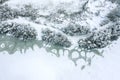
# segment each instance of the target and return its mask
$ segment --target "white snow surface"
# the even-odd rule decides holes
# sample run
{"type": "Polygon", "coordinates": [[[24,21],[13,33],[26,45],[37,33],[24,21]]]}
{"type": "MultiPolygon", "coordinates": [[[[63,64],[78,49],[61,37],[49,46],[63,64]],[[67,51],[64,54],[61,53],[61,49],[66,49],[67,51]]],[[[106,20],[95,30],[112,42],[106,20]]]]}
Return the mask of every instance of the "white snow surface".
{"type": "MultiPolygon", "coordinates": [[[[77,62],[78,65],[76,67],[72,61],[68,59],[67,55],[68,53],[63,56],[59,57],[59,58],[54,55],[50,53],[49,53],[42,48],[40,49],[36,46],[35,45],[34,50],[28,49],[30,50],[27,50],[26,54],[21,54],[19,51],[12,55],[10,55],[5,52],[0,52],[0,80],[119,80],[120,78],[119,73],[120,75],[120,63],[119,65],[120,57],[119,51],[120,47],[119,45],[120,43],[120,39],[110,48],[108,48],[108,47],[104,49],[104,58],[99,56],[96,56],[92,61],[92,62],[91,66],[86,67],[85,69],[81,70],[81,65],[84,64],[85,64],[85,62],[81,60],[77,61],[77,62]]],[[[61,6],[64,8],[69,12],[67,13],[72,13],[77,11],[79,10],[78,7],[80,5],[79,1],[81,0],[9,0],[11,1],[7,2],[10,6],[14,8],[17,6],[21,6],[24,4],[28,4],[28,3],[32,4],[36,7],[39,7],[40,9],[40,14],[43,15],[49,15],[55,11],[60,7],[57,6],[61,6]],[[63,3],[65,4],[60,4],[63,3]]],[[[83,20],[80,24],[87,25],[86,23],[88,23],[88,26],[89,24],[92,30],[94,28],[101,29],[100,25],[99,25],[101,21],[105,19],[106,14],[116,7],[116,4],[103,0],[90,0],[88,7],[89,7],[89,12],[93,14],[90,14],[86,13],[86,16],[88,17],[85,17],[86,21],[83,20]],[[100,10],[100,15],[98,16],[94,15],[99,12],[100,10]]],[[[33,22],[20,17],[20,18],[12,20],[8,20],[10,21],[14,21],[15,22],[29,24],[36,29],[38,34],[37,38],[40,40],[41,40],[41,30],[45,28],[48,28],[57,32],[62,32],[57,29],[58,28],[60,28],[60,25],[54,27],[56,28],[51,27],[51,25],[55,25],[55,24],[43,22],[46,20],[41,20],[37,19],[43,24],[37,24],[33,22]],[[44,25],[45,23],[49,25],[44,25]]],[[[72,37],[68,36],[68,39],[72,42],[73,46],[72,47],[76,46],[78,44],[76,44],[79,39],[79,37],[72,37]]],[[[69,20],[67,20],[62,26],[64,27],[65,24],[69,23],[69,20]]],[[[84,3],[87,0],[82,0],[80,1],[84,3]]],[[[76,53],[75,57],[77,55],[76,53]]]]}

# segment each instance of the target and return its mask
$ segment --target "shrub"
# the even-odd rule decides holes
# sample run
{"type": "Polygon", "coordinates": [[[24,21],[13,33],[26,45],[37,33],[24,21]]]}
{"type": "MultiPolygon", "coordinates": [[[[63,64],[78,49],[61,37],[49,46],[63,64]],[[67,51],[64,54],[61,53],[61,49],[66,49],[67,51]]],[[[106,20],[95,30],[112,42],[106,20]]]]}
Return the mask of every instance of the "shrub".
{"type": "Polygon", "coordinates": [[[120,35],[120,23],[118,22],[108,27],[107,30],[111,30],[111,35],[110,40],[112,41],[117,40],[120,35]]]}
{"type": "Polygon", "coordinates": [[[1,6],[0,7],[0,21],[4,21],[8,19],[13,19],[17,17],[18,15],[17,16],[17,11],[15,9],[11,9],[8,5],[3,5],[1,6]]]}
{"type": "Polygon", "coordinates": [[[71,42],[67,39],[68,38],[60,33],[56,33],[55,31],[51,31],[50,29],[46,29],[42,31],[43,35],[42,36],[42,40],[49,43],[60,46],[69,47],[71,46],[71,42]]]}
{"type": "Polygon", "coordinates": [[[117,8],[111,11],[107,16],[110,21],[116,22],[120,17],[120,7],[117,7],[117,8]]]}
{"type": "Polygon", "coordinates": [[[29,40],[36,39],[37,34],[36,33],[35,29],[34,29],[28,25],[18,24],[16,24],[11,31],[11,34],[15,37],[21,40],[25,41],[29,40]]]}
{"type": "Polygon", "coordinates": [[[11,30],[13,26],[13,23],[3,22],[1,23],[0,24],[0,34],[8,34],[11,30]]]}
{"type": "Polygon", "coordinates": [[[92,49],[99,48],[103,48],[107,46],[109,43],[110,45],[109,39],[110,37],[106,34],[103,33],[99,31],[98,33],[94,33],[90,36],[85,39],[81,39],[78,41],[79,47],[87,49],[92,49]]]}
{"type": "Polygon", "coordinates": [[[113,41],[117,40],[119,38],[120,34],[120,23],[118,22],[119,23],[115,23],[115,24],[108,27],[100,31],[91,32],[93,33],[88,37],[84,39],[81,39],[78,41],[79,47],[87,49],[88,49],[103,48],[107,46],[113,41]]]}
{"type": "Polygon", "coordinates": [[[5,5],[1,5],[0,8],[0,21],[4,21],[9,19],[13,19],[18,17],[21,16],[19,17],[29,18],[30,20],[34,20],[39,17],[38,13],[38,9],[33,8],[32,5],[25,5],[21,8],[20,9],[16,9],[10,8],[10,5],[9,7],[6,3],[5,5]]]}
{"type": "Polygon", "coordinates": [[[7,35],[8,34],[14,37],[24,41],[36,39],[37,34],[35,29],[34,29],[28,25],[23,24],[19,24],[15,22],[8,22],[10,23],[6,22],[4,22],[0,24],[0,33],[2,34],[6,34],[7,35]]]}
{"type": "Polygon", "coordinates": [[[70,24],[66,27],[61,29],[63,30],[62,31],[66,34],[70,35],[71,36],[76,36],[88,34],[90,32],[90,28],[86,27],[87,26],[82,26],[78,24],[72,24],[74,23],[70,24]]]}
{"type": "Polygon", "coordinates": [[[0,0],[0,4],[2,4],[6,2],[7,1],[9,0],[0,0]]]}
{"type": "Polygon", "coordinates": [[[115,3],[120,4],[120,0],[108,0],[111,1],[113,3],[115,3]]]}
{"type": "Polygon", "coordinates": [[[20,9],[18,12],[18,15],[22,17],[28,17],[32,20],[34,20],[39,17],[38,13],[38,9],[34,8],[30,3],[29,5],[25,5],[21,8],[20,9]]]}

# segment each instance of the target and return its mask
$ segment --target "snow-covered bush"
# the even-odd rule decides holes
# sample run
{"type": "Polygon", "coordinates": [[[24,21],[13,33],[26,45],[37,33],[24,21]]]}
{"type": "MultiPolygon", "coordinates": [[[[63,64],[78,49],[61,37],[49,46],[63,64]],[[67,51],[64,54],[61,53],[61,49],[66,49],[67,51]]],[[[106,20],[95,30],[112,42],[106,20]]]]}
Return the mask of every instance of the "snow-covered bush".
{"type": "Polygon", "coordinates": [[[69,41],[67,37],[60,33],[54,32],[56,31],[51,31],[50,29],[46,29],[42,31],[43,35],[42,36],[42,40],[51,44],[52,44],[65,47],[70,47],[71,46],[71,42],[69,41]]]}
{"type": "Polygon", "coordinates": [[[120,22],[118,22],[108,27],[107,30],[111,30],[111,35],[110,40],[113,41],[118,39],[120,35],[120,22]]]}
{"type": "Polygon", "coordinates": [[[68,15],[64,9],[58,9],[56,10],[54,11],[56,12],[52,12],[49,16],[46,16],[47,21],[51,22],[55,24],[61,24],[65,21],[64,20],[68,18],[68,15]]]}
{"type": "Polygon", "coordinates": [[[37,34],[35,29],[34,29],[28,25],[18,24],[16,24],[11,31],[11,34],[15,37],[21,40],[27,41],[25,40],[31,40],[36,39],[37,34]]]}
{"type": "Polygon", "coordinates": [[[38,9],[33,7],[30,3],[29,5],[23,5],[23,7],[19,9],[18,14],[19,16],[24,17],[28,17],[32,20],[34,20],[39,17],[38,13],[38,9]]]}
{"type": "Polygon", "coordinates": [[[38,13],[38,9],[33,8],[32,5],[25,5],[21,8],[18,9],[12,8],[6,4],[5,5],[1,5],[0,8],[0,21],[4,21],[9,19],[13,19],[19,17],[19,16],[22,17],[26,18],[30,18],[30,20],[34,20],[39,17],[38,13]]]}
{"type": "Polygon", "coordinates": [[[0,0],[0,4],[2,4],[7,1],[9,0],[0,0]]]}
{"type": "Polygon", "coordinates": [[[21,24],[14,22],[2,22],[0,25],[0,33],[2,34],[6,34],[7,36],[7,34],[11,35],[11,36],[19,39],[24,41],[36,39],[37,34],[35,28],[34,30],[31,26],[30,28],[30,25],[21,24]]]}
{"type": "Polygon", "coordinates": [[[13,26],[13,23],[3,22],[1,23],[0,24],[0,34],[8,34],[11,30],[13,26]]]}
{"type": "Polygon", "coordinates": [[[108,17],[110,21],[116,22],[120,17],[120,6],[110,12],[107,16],[108,17]]]}
{"type": "Polygon", "coordinates": [[[118,23],[120,22],[116,23],[100,31],[96,31],[94,32],[88,37],[84,39],[81,39],[78,41],[79,47],[87,49],[88,49],[103,48],[107,46],[113,41],[117,40],[119,38],[120,34],[120,23],[118,23]]]}
{"type": "Polygon", "coordinates": [[[5,5],[0,6],[0,21],[4,21],[8,19],[13,19],[17,17],[17,11],[15,9],[11,9],[7,4],[5,5]]]}
{"type": "Polygon", "coordinates": [[[67,27],[63,28],[62,29],[63,32],[71,36],[75,36],[88,34],[90,32],[90,28],[86,26],[82,26],[79,24],[75,24],[71,23],[73,24],[69,24],[67,27]]]}
{"type": "Polygon", "coordinates": [[[95,33],[97,32],[94,33],[90,36],[84,39],[80,39],[78,43],[80,48],[91,49],[99,48],[103,48],[107,46],[109,43],[110,45],[110,40],[109,42],[110,38],[109,35],[103,32],[104,31],[98,31],[100,32],[95,33]]]}
{"type": "Polygon", "coordinates": [[[111,1],[113,3],[117,2],[115,3],[120,4],[120,0],[108,0],[111,1]]]}

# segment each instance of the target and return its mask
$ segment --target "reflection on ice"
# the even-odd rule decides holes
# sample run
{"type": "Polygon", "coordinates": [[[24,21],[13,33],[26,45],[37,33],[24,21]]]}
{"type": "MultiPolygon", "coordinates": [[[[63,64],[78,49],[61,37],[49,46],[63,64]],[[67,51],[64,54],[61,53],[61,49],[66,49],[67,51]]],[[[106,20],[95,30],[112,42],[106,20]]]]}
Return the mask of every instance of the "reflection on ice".
{"type": "MultiPolygon", "coordinates": [[[[0,35],[0,52],[4,52],[4,51],[10,54],[13,54],[17,52],[18,51],[20,51],[22,53],[26,53],[27,50],[31,48],[33,51],[34,49],[34,47],[35,45],[39,47],[39,48],[43,48],[49,53],[56,55],[56,57],[60,57],[62,55],[67,54],[69,59],[73,61],[75,65],[77,65],[77,61],[80,60],[84,61],[85,63],[85,64],[90,65],[92,60],[93,59],[95,55],[103,56],[102,53],[104,52],[99,52],[98,50],[94,50],[90,51],[91,50],[87,51],[89,50],[80,49],[79,47],[76,47],[72,49],[62,47],[53,45],[47,44],[40,40],[35,40],[24,42],[26,41],[21,41],[15,38],[3,35],[0,35]]],[[[83,65],[81,69],[83,69],[85,66],[86,65],[83,65]]]]}
{"type": "Polygon", "coordinates": [[[27,41],[22,41],[15,38],[3,35],[0,35],[0,50],[1,52],[4,51],[8,52],[9,54],[13,54],[17,51],[20,51],[21,53],[25,53],[29,48],[34,49],[34,45],[38,44],[37,45],[41,48],[42,46],[41,41],[33,40],[29,41],[25,42],[27,41]]]}

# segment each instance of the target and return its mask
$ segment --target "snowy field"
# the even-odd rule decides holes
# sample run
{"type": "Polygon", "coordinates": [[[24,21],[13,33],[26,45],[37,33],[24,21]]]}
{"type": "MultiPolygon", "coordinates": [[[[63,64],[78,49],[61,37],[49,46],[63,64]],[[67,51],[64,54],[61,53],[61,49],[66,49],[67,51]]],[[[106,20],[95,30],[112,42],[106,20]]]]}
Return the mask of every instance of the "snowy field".
{"type": "MultiPolygon", "coordinates": [[[[119,73],[120,75],[120,63],[119,65],[120,57],[120,45],[119,47],[120,41],[120,16],[119,12],[120,8],[120,4],[119,0],[115,0],[116,2],[112,0],[44,0],[9,0],[4,3],[0,2],[0,80],[119,80],[120,78],[119,73]],[[88,38],[88,42],[85,43],[84,40],[88,38]],[[91,43],[94,39],[96,43],[91,43]],[[114,32],[108,32],[112,30],[114,32]],[[80,42],[81,39],[84,42],[80,42]],[[70,26],[75,26],[74,28],[70,26]],[[91,39],[91,35],[92,37],[93,39],[91,39]],[[89,38],[91,41],[90,43],[89,38]]],[[[5,0],[0,0],[3,1],[5,0]]]]}
{"type": "Polygon", "coordinates": [[[104,58],[100,57],[97,57],[92,60],[92,62],[91,66],[87,66],[85,69],[81,70],[81,63],[83,62],[78,61],[78,65],[76,66],[74,65],[72,61],[67,58],[67,56],[63,56],[59,57],[59,58],[51,54],[47,53],[44,49],[40,49],[37,47],[35,47],[35,50],[28,50],[25,55],[18,52],[16,52],[16,54],[11,55],[7,54],[3,54],[3,52],[1,52],[0,57],[0,80],[116,80],[120,79],[120,75],[119,77],[120,71],[120,63],[119,65],[120,58],[119,53],[120,45],[119,47],[120,41],[120,40],[110,49],[106,49],[106,50],[104,53],[104,58]]]}

